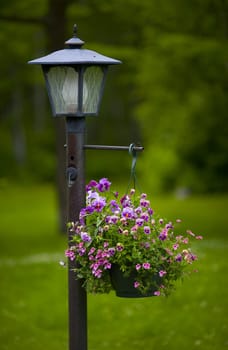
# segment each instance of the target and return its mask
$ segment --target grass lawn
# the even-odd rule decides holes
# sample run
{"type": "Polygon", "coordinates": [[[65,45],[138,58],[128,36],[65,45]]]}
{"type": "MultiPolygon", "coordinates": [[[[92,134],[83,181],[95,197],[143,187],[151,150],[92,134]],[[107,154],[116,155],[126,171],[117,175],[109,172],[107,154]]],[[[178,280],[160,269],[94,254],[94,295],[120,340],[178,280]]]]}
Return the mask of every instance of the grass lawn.
{"type": "MultiPolygon", "coordinates": [[[[227,196],[194,197],[183,200],[171,198],[154,198],[154,209],[170,218],[182,217],[196,233],[204,235],[204,241],[198,243],[195,248],[200,258],[197,265],[199,272],[179,285],[175,293],[167,299],[157,297],[138,299],[124,299],[115,297],[114,292],[109,295],[88,296],[88,330],[89,350],[121,349],[125,350],[164,349],[174,350],[187,349],[222,350],[228,348],[227,286],[228,282],[227,271],[228,239],[227,235],[228,219],[227,211],[228,203],[228,195],[227,196]]],[[[17,188],[0,186],[0,275],[1,279],[0,298],[0,350],[18,349],[49,350],[68,349],[67,302],[67,270],[59,265],[59,260],[63,258],[63,252],[66,246],[66,237],[57,234],[55,194],[53,188],[46,186],[17,188]]]]}

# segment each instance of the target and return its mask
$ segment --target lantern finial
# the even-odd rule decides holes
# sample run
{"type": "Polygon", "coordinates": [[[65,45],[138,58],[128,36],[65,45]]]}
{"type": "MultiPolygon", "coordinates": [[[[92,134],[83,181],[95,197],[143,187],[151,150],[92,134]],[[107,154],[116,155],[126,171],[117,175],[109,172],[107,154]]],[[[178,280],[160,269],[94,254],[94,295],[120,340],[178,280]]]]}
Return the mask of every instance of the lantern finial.
{"type": "Polygon", "coordinates": [[[73,37],[76,38],[77,36],[77,24],[74,24],[73,29],[73,37]]]}
{"type": "Polygon", "coordinates": [[[81,46],[85,43],[81,39],[77,37],[77,26],[78,25],[74,24],[73,29],[73,37],[65,42],[66,48],[74,49],[78,49],[79,48],[80,50],[81,46]]]}

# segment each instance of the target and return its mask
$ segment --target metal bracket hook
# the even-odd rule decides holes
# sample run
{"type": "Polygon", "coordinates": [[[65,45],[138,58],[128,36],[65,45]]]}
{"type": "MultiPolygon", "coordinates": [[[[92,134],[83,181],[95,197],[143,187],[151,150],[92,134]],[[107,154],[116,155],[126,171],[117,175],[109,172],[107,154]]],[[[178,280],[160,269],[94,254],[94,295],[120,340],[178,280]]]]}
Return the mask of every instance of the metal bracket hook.
{"type": "Polygon", "coordinates": [[[66,171],[67,181],[68,185],[68,189],[69,187],[70,189],[75,182],[77,178],[77,173],[78,175],[77,169],[74,167],[68,167],[66,171]]]}

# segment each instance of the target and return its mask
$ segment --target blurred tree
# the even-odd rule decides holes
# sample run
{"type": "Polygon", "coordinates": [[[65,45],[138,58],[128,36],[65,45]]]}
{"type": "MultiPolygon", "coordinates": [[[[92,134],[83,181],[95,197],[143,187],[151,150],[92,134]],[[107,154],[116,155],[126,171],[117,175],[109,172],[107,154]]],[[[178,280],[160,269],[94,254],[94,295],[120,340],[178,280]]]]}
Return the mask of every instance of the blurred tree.
{"type": "Polygon", "coordinates": [[[175,1],[176,7],[161,0],[159,9],[145,12],[145,24],[144,28],[145,48],[141,55],[142,62],[137,78],[136,92],[140,98],[137,107],[137,116],[143,129],[144,141],[147,151],[144,156],[145,164],[143,176],[148,185],[155,191],[169,191],[179,187],[187,187],[191,190],[201,192],[228,191],[228,162],[227,153],[228,149],[227,96],[228,73],[227,66],[228,49],[227,40],[228,2],[205,0],[199,3],[194,1],[186,3],[175,1]],[[152,25],[156,18],[157,26],[152,25]]]}

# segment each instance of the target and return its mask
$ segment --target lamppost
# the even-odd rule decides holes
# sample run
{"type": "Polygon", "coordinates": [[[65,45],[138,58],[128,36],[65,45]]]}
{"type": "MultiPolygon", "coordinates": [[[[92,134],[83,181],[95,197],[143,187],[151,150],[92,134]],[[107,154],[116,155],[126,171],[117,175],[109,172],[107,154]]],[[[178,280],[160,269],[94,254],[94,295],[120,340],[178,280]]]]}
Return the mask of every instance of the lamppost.
{"type": "MultiPolygon", "coordinates": [[[[108,150],[113,150],[120,151],[130,149],[126,146],[113,146],[85,145],[85,116],[96,116],[99,110],[108,68],[109,65],[121,64],[121,61],[102,55],[94,51],[82,49],[84,42],[77,37],[77,28],[74,24],[74,33],[72,38],[65,42],[66,48],[52,53],[46,56],[30,61],[29,64],[41,64],[45,79],[52,112],[55,117],[66,117],[66,140],[67,138],[66,172],[68,183],[68,222],[77,221],[79,216],[80,211],[85,205],[85,149],[108,150]]],[[[68,268],[69,312],[69,350],[87,350],[87,299],[85,290],[82,288],[81,281],[75,280],[74,276],[71,270],[73,267],[69,261],[68,268]]],[[[131,144],[131,151],[142,151],[143,147],[131,144]]],[[[71,234],[68,230],[68,237],[69,245],[71,245],[71,234]]]]}
{"type": "MultiPolygon", "coordinates": [[[[109,65],[114,65],[122,63],[118,60],[104,56],[94,51],[82,49],[84,42],[77,37],[77,26],[74,24],[74,30],[73,37],[65,42],[66,48],[52,53],[46,56],[30,61],[29,64],[41,64],[45,79],[52,112],[55,117],[66,117],[67,154],[66,169],[68,184],[68,221],[74,221],[78,220],[80,210],[85,205],[85,173],[84,169],[85,159],[84,155],[85,147],[85,116],[97,116],[101,100],[106,76],[109,65]]],[[[75,280],[69,263],[68,274],[69,298],[69,350],[87,350],[87,303],[86,292],[82,287],[80,281],[75,280]]],[[[68,234],[69,246],[71,243],[71,235],[68,230],[68,234]]]]}

